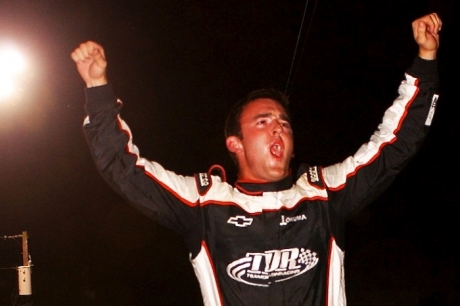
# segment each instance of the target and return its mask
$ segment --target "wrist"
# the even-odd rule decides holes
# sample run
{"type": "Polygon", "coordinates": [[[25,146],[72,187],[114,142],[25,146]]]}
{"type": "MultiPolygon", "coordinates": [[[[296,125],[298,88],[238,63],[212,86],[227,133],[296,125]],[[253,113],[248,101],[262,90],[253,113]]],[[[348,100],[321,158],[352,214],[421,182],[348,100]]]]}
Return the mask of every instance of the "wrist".
{"type": "Polygon", "coordinates": [[[87,81],[86,83],[86,87],[88,88],[100,86],[106,85],[108,82],[106,78],[102,78],[100,79],[87,81]]]}
{"type": "Polygon", "coordinates": [[[436,59],[436,51],[434,51],[424,50],[420,49],[418,55],[421,58],[427,60],[432,60],[436,59]]]}

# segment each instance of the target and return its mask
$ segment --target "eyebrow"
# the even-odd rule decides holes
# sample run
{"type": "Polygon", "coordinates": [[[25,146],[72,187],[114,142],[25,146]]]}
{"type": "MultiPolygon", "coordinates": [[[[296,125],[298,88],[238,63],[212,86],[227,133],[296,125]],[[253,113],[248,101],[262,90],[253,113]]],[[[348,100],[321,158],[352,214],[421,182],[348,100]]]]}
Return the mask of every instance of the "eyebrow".
{"type": "Polygon", "coordinates": [[[272,113],[270,112],[266,113],[262,113],[258,114],[253,117],[255,119],[264,118],[272,116],[272,113]]]}
{"type": "MultiPolygon", "coordinates": [[[[252,118],[255,120],[256,120],[260,118],[266,118],[272,116],[273,114],[272,112],[269,112],[265,113],[258,114],[252,118]]],[[[291,121],[289,117],[285,114],[283,113],[279,115],[279,118],[286,121],[290,123],[291,121]]]]}

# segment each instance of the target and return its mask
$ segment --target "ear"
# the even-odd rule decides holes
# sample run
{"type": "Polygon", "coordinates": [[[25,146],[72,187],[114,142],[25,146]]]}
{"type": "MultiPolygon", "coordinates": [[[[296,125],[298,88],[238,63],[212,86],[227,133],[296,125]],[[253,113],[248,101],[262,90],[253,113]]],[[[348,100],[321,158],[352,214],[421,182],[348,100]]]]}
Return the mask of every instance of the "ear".
{"type": "Polygon", "coordinates": [[[228,151],[230,151],[232,153],[236,153],[242,149],[242,145],[241,141],[238,137],[234,136],[230,136],[226,138],[226,144],[228,151]]]}

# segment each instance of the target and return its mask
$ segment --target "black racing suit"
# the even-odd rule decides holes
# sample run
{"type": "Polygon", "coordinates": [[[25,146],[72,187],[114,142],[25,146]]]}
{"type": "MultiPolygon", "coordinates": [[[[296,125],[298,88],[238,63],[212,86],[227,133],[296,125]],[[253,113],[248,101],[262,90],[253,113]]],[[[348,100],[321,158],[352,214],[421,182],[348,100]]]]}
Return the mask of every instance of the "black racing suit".
{"type": "Polygon", "coordinates": [[[352,210],[369,202],[382,192],[418,150],[429,129],[436,105],[438,80],[436,60],[428,61],[416,58],[399,87],[399,95],[385,113],[382,121],[368,142],[362,145],[355,154],[338,163],[325,167],[304,165],[293,175],[278,182],[262,184],[239,181],[232,186],[211,170],[191,176],[182,176],[165,169],[159,164],[139,156],[138,148],[133,144],[130,129],[120,117],[121,101],[116,98],[110,84],[87,89],[87,116],[84,123],[85,134],[97,168],[105,180],[144,214],[183,235],[190,253],[190,259],[200,286],[205,305],[346,305],[344,277],[344,228],[346,220],[352,210]]]}

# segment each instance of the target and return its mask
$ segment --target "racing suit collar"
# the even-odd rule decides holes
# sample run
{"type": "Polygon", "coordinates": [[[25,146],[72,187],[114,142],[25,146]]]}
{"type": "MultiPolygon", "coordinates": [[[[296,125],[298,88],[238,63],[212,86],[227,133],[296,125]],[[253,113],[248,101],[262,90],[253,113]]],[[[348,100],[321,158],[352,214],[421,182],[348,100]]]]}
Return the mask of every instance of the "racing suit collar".
{"type": "Polygon", "coordinates": [[[262,195],[263,192],[269,192],[280,191],[288,189],[293,186],[293,178],[292,173],[280,181],[264,183],[255,181],[250,181],[238,180],[235,182],[235,186],[240,192],[251,195],[262,195]]]}

